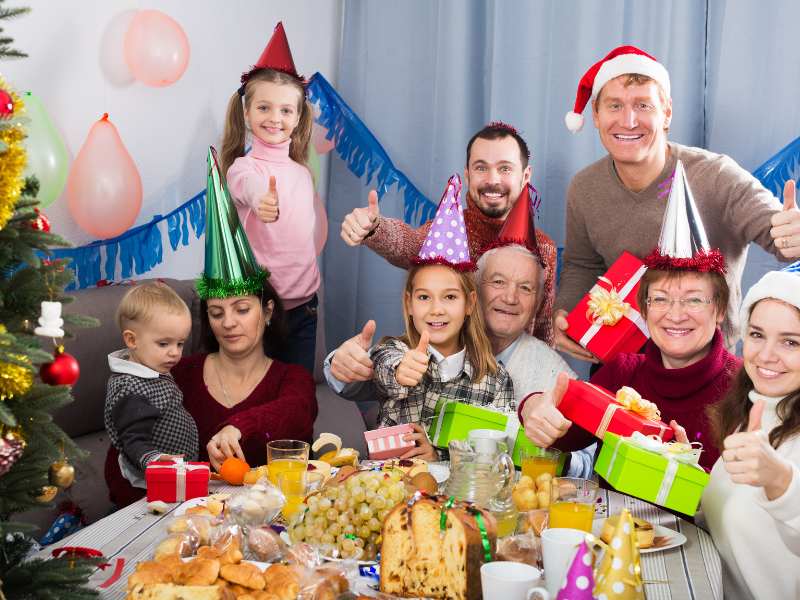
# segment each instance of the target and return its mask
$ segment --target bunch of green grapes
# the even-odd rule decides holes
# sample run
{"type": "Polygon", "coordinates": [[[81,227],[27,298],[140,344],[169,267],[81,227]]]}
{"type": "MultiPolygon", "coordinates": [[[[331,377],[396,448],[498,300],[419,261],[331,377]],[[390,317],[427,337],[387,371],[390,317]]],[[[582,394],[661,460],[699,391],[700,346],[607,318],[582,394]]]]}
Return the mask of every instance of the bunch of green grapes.
{"type": "Polygon", "coordinates": [[[391,509],[406,498],[406,490],[400,470],[386,471],[365,471],[354,474],[338,485],[328,485],[319,493],[308,497],[300,507],[300,511],[288,529],[292,542],[305,542],[318,547],[323,555],[336,557],[366,560],[374,560],[380,545],[382,524],[391,509]]]}

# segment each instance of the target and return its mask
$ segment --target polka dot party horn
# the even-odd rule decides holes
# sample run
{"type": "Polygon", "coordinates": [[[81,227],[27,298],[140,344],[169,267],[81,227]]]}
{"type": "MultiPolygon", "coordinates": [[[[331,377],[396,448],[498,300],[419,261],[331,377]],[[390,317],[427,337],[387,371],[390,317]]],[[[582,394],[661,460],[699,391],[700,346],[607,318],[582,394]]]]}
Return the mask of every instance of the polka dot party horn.
{"type": "Polygon", "coordinates": [[[562,586],[558,592],[555,600],[593,600],[592,590],[594,586],[593,565],[593,555],[585,541],[581,544],[568,570],[562,586]]]}

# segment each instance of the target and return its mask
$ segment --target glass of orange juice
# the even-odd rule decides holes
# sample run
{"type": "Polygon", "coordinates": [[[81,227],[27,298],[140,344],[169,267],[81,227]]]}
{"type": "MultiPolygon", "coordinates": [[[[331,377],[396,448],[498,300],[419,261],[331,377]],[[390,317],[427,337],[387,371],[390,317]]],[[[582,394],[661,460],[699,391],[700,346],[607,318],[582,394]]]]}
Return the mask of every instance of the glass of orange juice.
{"type": "Polygon", "coordinates": [[[308,494],[318,490],[321,487],[325,477],[320,473],[306,471],[288,470],[279,473],[277,477],[277,484],[284,496],[286,501],[282,509],[282,514],[287,521],[293,517],[297,512],[300,505],[308,494]]]}
{"type": "Polygon", "coordinates": [[[280,473],[288,471],[299,472],[305,472],[307,468],[310,447],[307,442],[296,440],[274,440],[267,443],[268,472],[269,478],[273,485],[278,485],[278,477],[280,473]]]}
{"type": "Polygon", "coordinates": [[[555,478],[561,452],[554,448],[541,448],[533,446],[522,450],[521,469],[521,473],[530,477],[535,481],[537,477],[543,473],[548,473],[555,478]]]}
{"type": "Polygon", "coordinates": [[[549,509],[548,528],[564,528],[579,529],[591,533],[596,500],[598,493],[598,483],[592,480],[568,477],[557,477],[552,480],[551,489],[551,499],[549,509]]]}

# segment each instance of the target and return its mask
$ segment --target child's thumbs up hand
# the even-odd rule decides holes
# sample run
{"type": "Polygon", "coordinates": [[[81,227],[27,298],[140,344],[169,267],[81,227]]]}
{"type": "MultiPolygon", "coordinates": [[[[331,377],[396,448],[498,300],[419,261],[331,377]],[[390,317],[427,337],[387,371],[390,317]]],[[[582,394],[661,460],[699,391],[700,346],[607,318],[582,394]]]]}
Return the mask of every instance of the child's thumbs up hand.
{"type": "Polygon", "coordinates": [[[396,368],[396,379],[398,384],[405,387],[414,387],[419,384],[428,368],[429,356],[427,352],[429,341],[429,332],[423,331],[419,343],[416,348],[408,350],[396,368]]]}
{"type": "Polygon", "coordinates": [[[265,223],[271,223],[277,221],[279,217],[279,211],[278,196],[275,177],[270,175],[269,182],[269,187],[268,191],[261,199],[257,212],[259,219],[265,223]]]}
{"type": "Polygon", "coordinates": [[[800,257],[800,211],[797,207],[795,181],[791,179],[785,182],[783,193],[783,209],[779,212],[774,213],[771,218],[771,228],[770,233],[780,253],[787,258],[795,258],[800,257]]]}

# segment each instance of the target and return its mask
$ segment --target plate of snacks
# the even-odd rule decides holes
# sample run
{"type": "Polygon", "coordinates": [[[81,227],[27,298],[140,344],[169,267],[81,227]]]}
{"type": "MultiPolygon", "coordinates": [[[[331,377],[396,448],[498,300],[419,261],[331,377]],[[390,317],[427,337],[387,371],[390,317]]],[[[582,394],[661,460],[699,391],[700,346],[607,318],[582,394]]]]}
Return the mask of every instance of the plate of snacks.
{"type": "MultiPolygon", "coordinates": [[[[642,519],[634,518],[634,527],[640,552],[645,553],[656,552],[677,547],[683,545],[687,540],[686,536],[679,532],[660,525],[654,525],[642,519]]],[[[619,514],[603,519],[594,519],[592,533],[605,542],[610,542],[619,519],[619,514]]]]}

